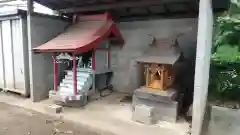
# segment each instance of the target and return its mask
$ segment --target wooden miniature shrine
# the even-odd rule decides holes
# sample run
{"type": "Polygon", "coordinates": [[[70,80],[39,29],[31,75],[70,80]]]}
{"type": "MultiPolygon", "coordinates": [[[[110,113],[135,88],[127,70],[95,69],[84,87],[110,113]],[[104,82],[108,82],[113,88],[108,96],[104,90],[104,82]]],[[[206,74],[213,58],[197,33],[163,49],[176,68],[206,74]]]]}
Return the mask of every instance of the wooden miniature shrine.
{"type": "Polygon", "coordinates": [[[151,63],[153,64],[145,64],[145,73],[146,83],[146,87],[151,88],[157,90],[165,90],[170,86],[172,85],[174,77],[173,70],[171,65],[159,64],[151,63]]]}
{"type": "Polygon", "coordinates": [[[154,45],[149,46],[149,48],[144,55],[136,60],[144,69],[144,73],[138,73],[140,74],[144,74],[144,85],[134,91],[132,106],[133,105],[133,121],[139,121],[143,123],[154,124],[152,123],[157,121],[162,120],[170,122],[175,122],[178,118],[179,113],[179,109],[181,105],[182,96],[178,89],[174,88],[174,80],[177,72],[176,71],[175,65],[178,61],[181,55],[181,53],[177,46],[173,42],[165,40],[160,40],[154,39],[154,45]],[[138,114],[147,110],[149,116],[143,117],[145,116],[138,117],[138,114]],[[142,110],[140,109],[145,108],[142,110]]]}
{"type": "Polygon", "coordinates": [[[94,93],[98,90],[99,91],[110,85],[109,82],[111,75],[108,74],[112,72],[110,66],[110,54],[111,56],[110,46],[113,44],[123,45],[124,41],[120,32],[112,18],[110,14],[106,13],[104,14],[84,16],[75,16],[75,18],[72,25],[68,27],[65,31],[56,37],[44,44],[32,50],[36,53],[53,53],[54,89],[49,92],[49,97],[56,101],[65,103],[69,102],[76,101],[82,105],[85,105],[89,96],[94,93]],[[72,61],[72,66],[70,66],[70,70],[58,68],[58,60],[65,60],[72,61]],[[60,83],[60,78],[58,74],[60,69],[66,72],[60,83]],[[106,62],[102,62],[103,59],[106,62]]]}

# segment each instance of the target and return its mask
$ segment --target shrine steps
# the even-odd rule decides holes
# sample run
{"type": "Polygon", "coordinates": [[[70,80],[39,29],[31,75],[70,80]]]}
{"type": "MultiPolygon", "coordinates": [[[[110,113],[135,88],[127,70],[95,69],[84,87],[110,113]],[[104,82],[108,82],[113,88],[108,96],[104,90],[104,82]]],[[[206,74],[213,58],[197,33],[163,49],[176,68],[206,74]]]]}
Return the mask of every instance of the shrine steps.
{"type": "MultiPolygon", "coordinates": [[[[92,76],[90,72],[81,71],[77,71],[77,92],[80,93],[84,93],[90,89],[92,85],[92,80],[93,80],[92,76]]],[[[67,73],[64,78],[60,84],[59,89],[58,87],[58,91],[61,93],[64,93],[68,95],[73,95],[74,93],[74,87],[73,76],[73,72],[71,71],[67,71],[67,73]]]]}

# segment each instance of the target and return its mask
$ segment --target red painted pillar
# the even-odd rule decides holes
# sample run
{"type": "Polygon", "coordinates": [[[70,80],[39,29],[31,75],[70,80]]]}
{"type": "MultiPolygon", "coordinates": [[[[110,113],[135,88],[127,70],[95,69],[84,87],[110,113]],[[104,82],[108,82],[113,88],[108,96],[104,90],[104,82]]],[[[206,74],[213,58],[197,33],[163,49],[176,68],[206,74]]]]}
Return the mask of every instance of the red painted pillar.
{"type": "Polygon", "coordinates": [[[74,93],[76,96],[78,92],[77,89],[77,63],[75,54],[73,54],[72,58],[73,56],[73,70],[72,68],[73,76],[73,83],[74,89],[74,93]]]}
{"type": "Polygon", "coordinates": [[[92,69],[95,70],[96,68],[96,64],[95,51],[97,50],[93,50],[92,59],[92,69]]]}
{"type": "Polygon", "coordinates": [[[54,90],[56,90],[57,92],[58,78],[58,66],[56,58],[56,54],[55,53],[52,57],[53,61],[53,65],[54,79],[54,90]]]}
{"type": "Polygon", "coordinates": [[[110,57],[111,53],[110,46],[108,48],[108,68],[110,68],[111,60],[111,55],[110,57]]]}

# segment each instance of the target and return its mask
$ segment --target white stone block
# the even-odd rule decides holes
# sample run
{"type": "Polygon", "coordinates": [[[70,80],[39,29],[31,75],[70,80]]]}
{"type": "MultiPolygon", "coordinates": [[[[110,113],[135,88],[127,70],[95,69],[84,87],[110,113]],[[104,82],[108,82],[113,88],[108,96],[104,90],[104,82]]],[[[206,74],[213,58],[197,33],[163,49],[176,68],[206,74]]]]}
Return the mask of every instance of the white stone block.
{"type": "Polygon", "coordinates": [[[46,111],[50,113],[59,113],[63,111],[63,110],[62,106],[54,104],[53,105],[49,105],[46,107],[45,108],[46,111]]]}

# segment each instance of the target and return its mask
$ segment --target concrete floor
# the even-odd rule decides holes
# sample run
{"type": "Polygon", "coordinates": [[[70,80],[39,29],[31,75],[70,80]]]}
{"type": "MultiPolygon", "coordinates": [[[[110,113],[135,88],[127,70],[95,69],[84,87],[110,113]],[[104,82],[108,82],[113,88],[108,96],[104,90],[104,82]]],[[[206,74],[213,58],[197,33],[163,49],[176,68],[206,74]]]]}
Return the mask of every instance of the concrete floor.
{"type": "Polygon", "coordinates": [[[63,119],[72,121],[83,126],[88,128],[103,135],[107,134],[124,135],[134,135],[132,134],[140,135],[144,135],[148,134],[153,135],[184,135],[188,132],[189,124],[183,121],[179,121],[178,123],[174,124],[169,123],[165,122],[161,122],[156,125],[145,125],[135,122],[131,120],[131,102],[119,102],[124,96],[123,94],[115,93],[109,96],[103,98],[99,100],[94,100],[84,107],[80,108],[64,108],[63,112],[59,114],[52,114],[46,111],[45,112],[45,107],[53,103],[49,100],[41,101],[43,102],[34,103],[29,99],[22,98],[17,96],[13,96],[12,94],[0,93],[0,102],[2,102],[27,109],[30,109],[41,113],[63,118],[63,119]]]}
{"type": "Polygon", "coordinates": [[[0,135],[101,135],[101,133],[99,133],[93,132],[88,129],[84,128],[84,127],[69,121],[65,121],[60,118],[56,118],[45,115],[34,111],[21,108],[14,106],[9,105],[4,103],[0,103],[0,135]]]}

